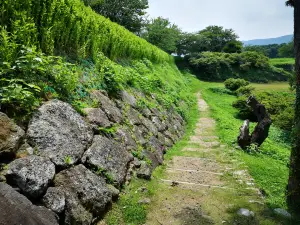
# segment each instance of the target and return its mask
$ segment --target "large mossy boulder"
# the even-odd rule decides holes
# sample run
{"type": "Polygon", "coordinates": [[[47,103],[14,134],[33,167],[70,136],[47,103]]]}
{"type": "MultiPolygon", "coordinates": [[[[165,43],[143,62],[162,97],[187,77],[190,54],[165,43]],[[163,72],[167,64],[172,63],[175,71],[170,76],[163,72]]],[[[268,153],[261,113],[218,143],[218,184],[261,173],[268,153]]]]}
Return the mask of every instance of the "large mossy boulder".
{"type": "Polygon", "coordinates": [[[10,155],[14,155],[18,149],[25,135],[25,132],[18,126],[5,114],[0,112],[0,157],[6,154],[10,155]]]}
{"type": "Polygon", "coordinates": [[[12,185],[18,187],[21,191],[23,193],[30,198],[37,199],[43,195],[46,191],[55,174],[55,165],[48,159],[38,156],[33,155],[28,157],[18,159],[14,161],[8,165],[8,169],[6,173],[7,182],[12,185]]]}
{"type": "Polygon", "coordinates": [[[102,172],[110,177],[108,178],[111,179],[116,186],[122,185],[125,181],[125,179],[130,161],[133,161],[133,156],[128,152],[124,146],[117,142],[106,137],[102,136],[95,136],[93,143],[89,149],[85,152],[82,158],[82,162],[89,167],[101,173],[102,172]]]}
{"type": "Polygon", "coordinates": [[[58,221],[57,221],[55,213],[44,207],[34,206],[27,198],[16,191],[8,185],[4,183],[0,183],[0,225],[58,225],[58,221]]]}
{"type": "Polygon", "coordinates": [[[30,121],[27,133],[29,143],[36,148],[39,155],[50,158],[55,165],[59,167],[65,168],[78,162],[84,152],[90,144],[93,138],[93,133],[91,128],[77,112],[68,104],[58,100],[54,100],[46,103],[39,108],[30,121]]]}
{"type": "MultiPolygon", "coordinates": [[[[92,224],[93,219],[101,216],[105,211],[112,201],[112,193],[105,182],[104,178],[95,174],[82,165],[79,165],[63,171],[62,171],[55,176],[54,182],[55,188],[58,188],[58,190],[53,189],[46,193],[47,197],[46,201],[50,203],[52,209],[58,208],[52,204],[58,196],[64,194],[65,201],[64,216],[63,215],[65,225],[87,225],[92,224]]],[[[60,212],[61,208],[58,207],[60,212]]],[[[54,204],[60,204],[59,202],[54,204]]]]}

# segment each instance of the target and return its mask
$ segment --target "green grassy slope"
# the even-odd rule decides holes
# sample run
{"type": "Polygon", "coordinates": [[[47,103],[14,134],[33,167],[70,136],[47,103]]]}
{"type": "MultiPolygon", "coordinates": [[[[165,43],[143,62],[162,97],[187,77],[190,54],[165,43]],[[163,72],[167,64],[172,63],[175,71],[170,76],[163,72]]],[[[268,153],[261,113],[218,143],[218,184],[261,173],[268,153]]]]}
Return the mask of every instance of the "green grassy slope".
{"type": "Polygon", "coordinates": [[[0,2],[0,74],[4,79],[0,81],[0,88],[4,89],[1,102],[3,106],[2,110],[11,116],[16,117],[30,114],[44,100],[58,98],[70,103],[80,111],[83,107],[92,107],[93,103],[89,97],[91,90],[104,89],[114,96],[121,90],[131,90],[136,89],[145,94],[144,98],[139,98],[139,103],[149,105],[158,103],[166,108],[174,107],[184,116],[192,100],[189,96],[189,90],[188,79],[178,70],[173,61],[173,57],[142,39],[120,26],[97,14],[79,0],[47,0],[43,1],[27,0],[9,0],[0,2]],[[151,100],[151,94],[155,94],[157,102],[151,100]],[[15,92],[16,86],[21,91],[15,92]]]}

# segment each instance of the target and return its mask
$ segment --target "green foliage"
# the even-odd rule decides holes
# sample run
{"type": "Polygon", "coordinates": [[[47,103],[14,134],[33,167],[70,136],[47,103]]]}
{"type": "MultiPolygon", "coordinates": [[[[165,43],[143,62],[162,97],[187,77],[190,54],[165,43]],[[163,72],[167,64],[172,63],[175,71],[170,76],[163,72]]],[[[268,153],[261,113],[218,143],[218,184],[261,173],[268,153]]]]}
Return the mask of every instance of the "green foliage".
{"type": "Polygon", "coordinates": [[[240,87],[237,91],[236,89],[236,94],[239,96],[245,96],[249,97],[248,96],[252,95],[253,91],[255,90],[255,88],[251,86],[243,86],[245,87],[240,87]]]}
{"type": "Polygon", "coordinates": [[[126,27],[130,31],[135,33],[140,32],[144,24],[145,17],[146,11],[144,10],[148,9],[148,0],[98,0],[90,1],[84,0],[86,4],[91,6],[93,10],[94,10],[101,15],[108,18],[113,22],[115,22],[122,26],[126,27]]]}
{"type": "Polygon", "coordinates": [[[250,84],[249,82],[243,79],[239,79],[229,78],[231,79],[227,79],[224,83],[225,87],[228,89],[232,91],[237,91],[239,88],[247,86],[250,84]]]}
{"type": "Polygon", "coordinates": [[[229,78],[242,78],[250,81],[257,82],[267,82],[273,80],[282,81],[286,81],[288,77],[289,73],[281,69],[276,68],[270,65],[269,60],[266,56],[256,52],[251,52],[233,53],[231,54],[227,53],[207,52],[203,52],[189,59],[191,68],[193,71],[200,79],[207,80],[223,81],[229,78]]]}
{"type": "Polygon", "coordinates": [[[293,51],[293,42],[291,42],[287,44],[280,44],[262,45],[253,45],[245,46],[243,49],[243,51],[255,51],[263,54],[271,59],[276,58],[294,57],[293,51]]]}
{"type": "MultiPolygon", "coordinates": [[[[270,115],[274,125],[282,129],[290,132],[293,128],[294,114],[294,105],[295,97],[292,92],[274,91],[264,91],[260,92],[256,92],[254,93],[257,99],[265,106],[267,110],[270,115]]],[[[242,96],[237,100],[233,102],[233,107],[239,110],[238,114],[239,118],[244,119],[249,119],[255,121],[256,119],[251,109],[246,102],[246,96],[242,96]]]]}
{"type": "Polygon", "coordinates": [[[146,58],[154,62],[171,61],[171,57],[167,54],[156,47],[149,44],[144,40],[131,33],[127,30],[93,11],[91,8],[84,6],[84,3],[79,0],[66,1],[62,0],[47,0],[43,1],[29,0],[8,0],[0,2],[0,16],[1,18],[0,25],[7,26],[7,31],[13,34],[17,37],[14,42],[21,45],[30,46],[36,45],[44,53],[52,55],[53,53],[58,54],[65,54],[75,59],[86,58],[91,58],[97,62],[97,53],[102,52],[111,59],[123,58],[140,59],[146,58]]]}
{"type": "Polygon", "coordinates": [[[245,120],[248,119],[251,121],[257,121],[257,119],[252,110],[250,106],[248,106],[247,102],[247,98],[246,96],[242,96],[237,99],[237,100],[232,103],[232,106],[237,109],[238,109],[238,113],[237,114],[238,118],[245,120]]]}
{"type": "Polygon", "coordinates": [[[273,65],[275,67],[283,69],[288,72],[291,73],[293,73],[294,72],[295,60],[294,58],[277,58],[275,59],[271,59],[270,61],[271,65],[273,65]]]}
{"type": "Polygon", "coordinates": [[[227,42],[222,51],[226,53],[240,53],[242,52],[242,48],[243,48],[242,42],[234,40],[234,41],[227,42]]]}
{"type": "Polygon", "coordinates": [[[219,26],[210,26],[196,33],[182,33],[177,43],[177,55],[191,55],[202,52],[206,51],[217,52],[226,52],[231,53],[240,52],[242,47],[242,43],[236,40],[238,37],[232,29],[225,29],[219,26]]]}
{"type": "Polygon", "coordinates": [[[113,135],[117,132],[118,126],[119,125],[114,125],[114,126],[107,128],[101,127],[97,128],[99,129],[99,132],[109,135],[113,135]]]}
{"type": "Polygon", "coordinates": [[[176,51],[176,44],[179,39],[181,31],[180,30],[177,25],[173,24],[167,19],[161,18],[163,17],[159,17],[157,18],[152,20],[147,24],[145,28],[145,32],[141,36],[146,39],[146,40],[154,45],[169,53],[175,53],[176,51]]]}
{"type": "Polygon", "coordinates": [[[295,57],[294,48],[294,41],[291,42],[287,44],[282,45],[278,50],[278,57],[285,58],[293,58],[295,57]]]}
{"type": "Polygon", "coordinates": [[[72,160],[71,156],[66,156],[64,160],[67,165],[71,165],[72,164],[72,160]]]}
{"type": "Polygon", "coordinates": [[[207,45],[208,43],[207,49],[208,47],[207,51],[218,52],[222,52],[224,48],[227,44],[237,40],[238,36],[232,29],[224,29],[223,27],[219,26],[209,26],[203,30],[199,31],[200,32],[198,33],[208,40],[207,45]]]}

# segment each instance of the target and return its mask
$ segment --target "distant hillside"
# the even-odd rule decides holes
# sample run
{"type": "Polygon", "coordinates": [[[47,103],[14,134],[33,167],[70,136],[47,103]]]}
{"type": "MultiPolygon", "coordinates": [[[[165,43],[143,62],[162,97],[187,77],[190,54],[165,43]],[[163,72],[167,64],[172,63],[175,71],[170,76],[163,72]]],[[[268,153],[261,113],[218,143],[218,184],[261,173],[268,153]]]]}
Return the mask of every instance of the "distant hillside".
{"type": "Polygon", "coordinates": [[[279,37],[275,38],[263,39],[258,39],[246,41],[243,41],[243,44],[247,46],[248,45],[264,45],[277,44],[281,44],[290,42],[293,38],[293,35],[287,35],[279,37]]]}

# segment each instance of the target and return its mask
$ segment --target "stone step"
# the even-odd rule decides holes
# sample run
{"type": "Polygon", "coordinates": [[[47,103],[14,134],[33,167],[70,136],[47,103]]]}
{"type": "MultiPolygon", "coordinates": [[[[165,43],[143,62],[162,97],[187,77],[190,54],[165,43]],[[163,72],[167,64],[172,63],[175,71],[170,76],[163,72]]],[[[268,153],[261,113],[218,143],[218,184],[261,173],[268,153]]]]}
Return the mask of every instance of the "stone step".
{"type": "Polygon", "coordinates": [[[174,169],[189,170],[201,170],[213,172],[221,172],[224,170],[216,161],[205,158],[188,157],[178,156],[177,157],[173,157],[173,160],[169,163],[170,167],[174,169]]]}
{"type": "Polygon", "coordinates": [[[200,137],[194,136],[190,138],[189,143],[194,144],[194,143],[199,144],[200,147],[213,148],[218,147],[220,146],[220,142],[216,141],[206,142],[200,139],[198,138],[200,137]]]}
{"type": "Polygon", "coordinates": [[[165,179],[161,179],[161,181],[166,183],[178,185],[180,187],[190,188],[194,189],[195,188],[212,188],[221,189],[230,190],[234,190],[236,189],[225,186],[213,185],[207,184],[193,183],[191,182],[177,181],[165,179]]]}
{"type": "Polygon", "coordinates": [[[221,176],[215,173],[207,173],[191,172],[187,172],[187,170],[167,170],[166,173],[167,180],[171,180],[175,181],[191,183],[196,184],[202,184],[214,186],[222,186],[223,184],[223,182],[221,180],[221,176]]]}

